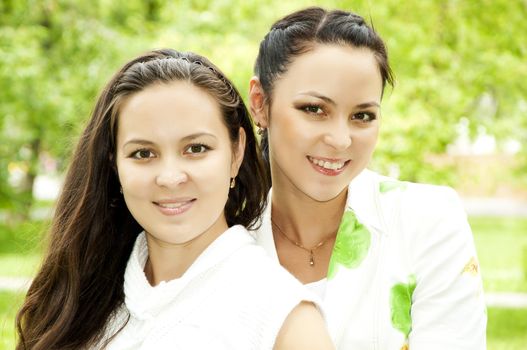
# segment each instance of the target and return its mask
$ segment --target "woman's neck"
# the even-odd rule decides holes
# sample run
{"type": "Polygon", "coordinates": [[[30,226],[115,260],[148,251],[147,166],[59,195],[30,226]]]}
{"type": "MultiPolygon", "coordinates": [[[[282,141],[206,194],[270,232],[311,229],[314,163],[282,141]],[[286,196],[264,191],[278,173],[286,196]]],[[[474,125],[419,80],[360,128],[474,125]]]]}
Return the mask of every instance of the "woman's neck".
{"type": "Polygon", "coordinates": [[[168,281],[179,278],[185,273],[207,247],[219,237],[222,233],[229,228],[224,218],[221,218],[202,234],[187,242],[182,244],[173,244],[156,239],[153,235],[146,233],[148,248],[148,258],[144,270],[147,279],[152,286],[156,286],[163,281],[168,281]]]}
{"type": "Polygon", "coordinates": [[[343,191],[334,198],[328,201],[322,202],[317,201],[303,193],[296,188],[273,182],[272,204],[272,220],[289,238],[298,242],[307,247],[311,247],[326,239],[337,231],[344,211],[347,198],[347,187],[343,191]]]}

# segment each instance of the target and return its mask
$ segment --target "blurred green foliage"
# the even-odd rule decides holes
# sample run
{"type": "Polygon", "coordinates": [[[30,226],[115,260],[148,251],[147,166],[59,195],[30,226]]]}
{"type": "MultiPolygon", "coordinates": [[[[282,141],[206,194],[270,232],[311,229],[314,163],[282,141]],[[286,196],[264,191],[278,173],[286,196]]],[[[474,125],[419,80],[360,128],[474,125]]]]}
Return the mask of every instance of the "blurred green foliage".
{"type": "Polygon", "coordinates": [[[487,339],[487,348],[490,350],[520,350],[525,349],[525,344],[527,344],[527,309],[512,309],[490,308],[488,310],[487,339]]]}
{"type": "Polygon", "coordinates": [[[502,218],[492,217],[470,217],[469,220],[473,233],[484,284],[484,290],[488,292],[514,292],[527,293],[527,263],[523,261],[527,258],[527,218],[510,218],[506,217],[502,218]]]}
{"type": "Polygon", "coordinates": [[[41,261],[46,242],[46,233],[49,227],[49,221],[28,221],[14,225],[10,225],[0,224],[0,277],[29,277],[34,275],[41,261]]]}
{"type": "MultiPolygon", "coordinates": [[[[60,162],[60,171],[64,169],[80,129],[89,115],[98,92],[114,71],[130,58],[151,48],[167,47],[198,52],[207,56],[227,73],[245,96],[259,42],[275,19],[314,2],[301,0],[280,1],[204,0],[95,0],[87,2],[78,0],[0,0],[0,155],[0,208],[25,215],[32,203],[31,189],[36,175],[42,171],[39,160],[46,153],[60,162]],[[17,188],[8,185],[9,169],[15,166],[22,168],[28,174],[17,188]]],[[[527,50],[527,5],[525,1],[491,0],[470,1],[446,0],[371,1],[367,0],[341,1],[318,1],[321,6],[355,11],[367,18],[386,41],[398,85],[385,93],[381,139],[373,166],[385,173],[397,164],[402,178],[415,181],[454,184],[457,176],[452,168],[432,164],[427,156],[442,153],[455,137],[455,126],[461,117],[468,117],[473,128],[482,124],[499,139],[511,138],[527,140],[526,64],[527,50]]],[[[527,158],[524,154],[516,174],[526,183],[527,158]]]]}
{"type": "Polygon", "coordinates": [[[21,293],[17,293],[2,291],[0,291],[0,350],[10,350],[15,349],[15,318],[18,307],[22,304],[24,295],[21,293]]]}

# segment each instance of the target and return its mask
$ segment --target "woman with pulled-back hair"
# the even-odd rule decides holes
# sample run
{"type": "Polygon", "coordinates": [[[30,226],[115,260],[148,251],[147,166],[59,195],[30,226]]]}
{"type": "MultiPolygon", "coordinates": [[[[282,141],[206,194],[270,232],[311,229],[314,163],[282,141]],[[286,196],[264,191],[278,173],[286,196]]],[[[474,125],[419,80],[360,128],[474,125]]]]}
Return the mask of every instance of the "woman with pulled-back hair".
{"type": "Polygon", "coordinates": [[[268,189],[266,172],[260,157],[247,110],[239,94],[230,81],[208,59],[192,53],[182,53],[172,50],[157,50],[142,55],[125,64],[104,88],[73,155],[53,221],[47,253],[17,316],[18,341],[17,349],[255,349],[333,349],[321,316],[304,287],[283,269],[272,262],[244,227],[257,227],[268,189]]]}
{"type": "Polygon", "coordinates": [[[258,242],[278,262],[321,297],[331,336],[338,349],[402,349],[423,350],[446,349],[485,349],[486,314],[481,281],[472,234],[457,194],[450,188],[405,182],[385,177],[366,169],[375,148],[381,120],[381,101],[386,85],[394,85],[384,41],[359,15],[339,10],[329,11],[314,7],[295,12],[277,21],[261,42],[249,91],[251,110],[261,136],[263,153],[270,167],[272,185],[261,227],[255,232],[258,242]]]}

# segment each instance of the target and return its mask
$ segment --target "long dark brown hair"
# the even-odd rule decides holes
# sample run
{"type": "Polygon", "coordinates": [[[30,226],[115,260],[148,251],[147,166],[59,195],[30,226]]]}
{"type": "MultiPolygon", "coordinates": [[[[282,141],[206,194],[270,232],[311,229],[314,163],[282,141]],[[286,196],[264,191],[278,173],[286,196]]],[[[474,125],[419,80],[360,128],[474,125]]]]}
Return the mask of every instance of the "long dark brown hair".
{"type": "Polygon", "coordinates": [[[48,247],[41,267],[31,285],[16,319],[18,338],[17,349],[75,349],[92,347],[102,343],[108,321],[124,300],[123,284],[126,265],[137,236],[142,230],[127,208],[122,197],[115,164],[115,147],[119,107],[124,97],[138,92],[153,84],[183,80],[203,89],[217,100],[222,110],[224,124],[228,129],[233,149],[238,139],[240,126],[245,130],[246,140],[244,158],[239,171],[235,188],[230,190],[224,212],[229,226],[239,224],[249,227],[257,226],[264,207],[269,186],[247,109],[234,85],[207,59],[196,54],[164,49],[149,52],[134,59],[123,66],[106,86],[99,97],[91,117],[81,136],[73,156],[57,206],[50,231],[48,247]]]}

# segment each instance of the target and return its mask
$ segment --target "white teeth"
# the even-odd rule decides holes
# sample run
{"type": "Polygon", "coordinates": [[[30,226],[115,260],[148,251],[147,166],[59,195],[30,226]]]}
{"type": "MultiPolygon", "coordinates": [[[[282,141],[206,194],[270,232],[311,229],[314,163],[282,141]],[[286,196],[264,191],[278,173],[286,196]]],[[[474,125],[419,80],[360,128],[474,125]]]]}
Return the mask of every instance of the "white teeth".
{"type": "Polygon", "coordinates": [[[158,203],[159,206],[165,208],[176,208],[181,207],[181,206],[186,203],[158,203]]]}
{"type": "Polygon", "coordinates": [[[337,170],[341,169],[344,165],[344,162],[333,162],[325,161],[318,159],[314,159],[316,158],[309,157],[309,160],[314,164],[329,170],[337,170]]]}

